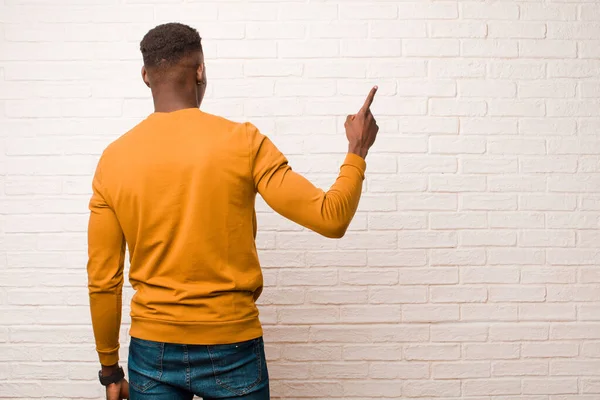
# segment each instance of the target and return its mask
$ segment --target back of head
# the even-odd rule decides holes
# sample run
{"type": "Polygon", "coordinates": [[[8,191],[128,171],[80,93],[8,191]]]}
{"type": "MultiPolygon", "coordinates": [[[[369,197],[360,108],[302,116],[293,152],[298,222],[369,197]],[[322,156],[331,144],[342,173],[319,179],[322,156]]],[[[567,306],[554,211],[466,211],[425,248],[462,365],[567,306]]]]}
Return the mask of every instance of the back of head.
{"type": "Polygon", "coordinates": [[[168,23],[159,25],[147,32],[140,44],[140,50],[142,54],[145,67],[151,69],[165,69],[178,63],[185,57],[197,52],[202,53],[201,38],[197,30],[189,26],[179,23],[168,23]]]}
{"type": "Polygon", "coordinates": [[[201,38],[197,30],[187,25],[174,22],[159,25],[147,32],[140,43],[140,50],[142,54],[144,66],[142,72],[143,79],[147,86],[151,88],[155,103],[155,109],[157,105],[157,97],[161,97],[164,103],[167,97],[172,104],[174,95],[180,99],[174,99],[176,103],[188,103],[193,102],[198,108],[204,95],[206,80],[201,38]]]}

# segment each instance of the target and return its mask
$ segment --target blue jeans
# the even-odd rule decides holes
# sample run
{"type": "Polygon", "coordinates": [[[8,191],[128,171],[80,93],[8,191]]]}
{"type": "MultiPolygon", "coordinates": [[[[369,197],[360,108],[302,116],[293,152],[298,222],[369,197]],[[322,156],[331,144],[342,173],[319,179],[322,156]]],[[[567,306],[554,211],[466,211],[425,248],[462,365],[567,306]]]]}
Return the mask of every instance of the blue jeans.
{"type": "Polygon", "coordinates": [[[262,338],[239,343],[224,345],[184,345],[155,342],[131,338],[129,350],[128,368],[131,400],[190,400],[196,395],[205,400],[222,399],[270,400],[269,382],[263,342],[262,338]]]}

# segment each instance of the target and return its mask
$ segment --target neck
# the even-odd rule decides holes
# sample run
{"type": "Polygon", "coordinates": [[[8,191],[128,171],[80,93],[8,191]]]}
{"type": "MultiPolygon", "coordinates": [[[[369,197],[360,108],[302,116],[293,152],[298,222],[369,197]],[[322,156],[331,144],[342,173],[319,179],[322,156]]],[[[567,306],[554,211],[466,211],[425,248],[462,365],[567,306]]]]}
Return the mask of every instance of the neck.
{"type": "Polygon", "coordinates": [[[155,112],[163,112],[165,113],[177,111],[183,109],[194,108],[198,108],[195,91],[177,90],[179,91],[165,89],[159,87],[152,91],[155,112]],[[186,93],[190,93],[187,96],[186,93]]]}

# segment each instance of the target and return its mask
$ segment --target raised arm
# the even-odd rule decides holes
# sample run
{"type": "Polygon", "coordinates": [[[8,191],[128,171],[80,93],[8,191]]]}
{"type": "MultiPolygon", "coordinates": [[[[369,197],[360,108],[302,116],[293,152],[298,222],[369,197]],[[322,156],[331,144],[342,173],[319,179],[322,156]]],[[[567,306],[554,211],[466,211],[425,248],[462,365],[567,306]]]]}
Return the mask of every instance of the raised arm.
{"type": "Polygon", "coordinates": [[[292,170],[286,158],[267,137],[263,135],[251,124],[247,124],[247,133],[251,144],[253,177],[257,190],[268,204],[277,212],[288,219],[329,238],[341,238],[345,233],[356,212],[360,199],[366,166],[365,158],[376,137],[378,129],[370,109],[377,88],[374,87],[358,113],[347,117],[345,126],[349,144],[349,151],[341,167],[337,180],[327,192],[316,187],[306,179],[292,170]]]}

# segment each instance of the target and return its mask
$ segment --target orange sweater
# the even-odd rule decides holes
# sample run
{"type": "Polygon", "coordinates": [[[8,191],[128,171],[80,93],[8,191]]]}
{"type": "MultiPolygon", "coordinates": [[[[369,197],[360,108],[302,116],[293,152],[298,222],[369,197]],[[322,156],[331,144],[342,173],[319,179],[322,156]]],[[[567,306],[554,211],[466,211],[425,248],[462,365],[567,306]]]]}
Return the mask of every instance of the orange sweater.
{"type": "Polygon", "coordinates": [[[191,108],[169,113],[154,113],[106,148],[100,160],[93,180],[88,237],[88,279],[91,312],[97,351],[102,365],[112,365],[118,361],[119,335],[125,247],[129,247],[130,267],[129,279],[135,291],[131,306],[131,335],[146,340],[186,344],[225,344],[248,340],[262,336],[262,331],[255,302],[261,293],[263,282],[255,242],[257,227],[254,203],[258,192],[277,213],[326,237],[337,238],[343,236],[358,206],[366,164],[361,157],[348,153],[335,184],[325,193],[291,170],[286,159],[270,140],[249,123],[236,123],[191,108]]]}

